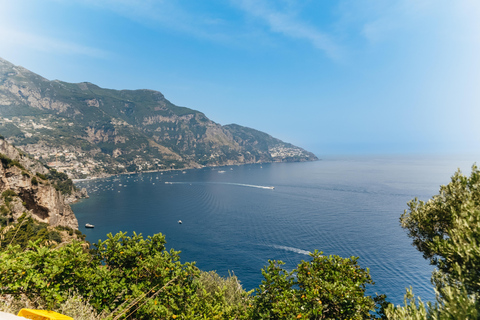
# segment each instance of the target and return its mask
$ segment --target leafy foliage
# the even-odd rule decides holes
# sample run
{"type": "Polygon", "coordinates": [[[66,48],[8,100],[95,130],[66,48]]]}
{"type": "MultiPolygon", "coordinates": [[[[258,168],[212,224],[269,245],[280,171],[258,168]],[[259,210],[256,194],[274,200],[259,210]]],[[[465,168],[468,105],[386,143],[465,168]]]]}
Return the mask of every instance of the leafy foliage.
{"type": "Polygon", "coordinates": [[[236,276],[230,274],[228,277],[224,278],[213,271],[207,272],[201,271],[196,281],[198,301],[195,307],[196,313],[208,319],[237,319],[241,318],[245,315],[247,307],[253,299],[250,292],[245,291],[240,284],[236,276]]]}
{"type": "Polygon", "coordinates": [[[165,238],[160,233],[146,239],[134,233],[131,237],[121,232],[115,235],[109,234],[105,241],[100,241],[87,251],[84,242],[75,241],[55,247],[41,245],[41,240],[31,241],[23,248],[18,244],[7,245],[0,253],[0,293],[26,297],[31,300],[39,299],[47,304],[49,308],[59,308],[73,289],[76,295],[84,297],[96,311],[114,319],[124,318],[133,319],[171,318],[186,319],[290,319],[294,318],[317,319],[355,319],[376,318],[369,313],[374,311],[385,297],[375,298],[365,295],[366,284],[372,284],[368,271],[359,267],[356,258],[345,259],[335,256],[325,257],[316,251],[310,262],[302,261],[296,270],[288,272],[281,268],[282,263],[273,261],[262,271],[265,278],[255,296],[243,290],[235,276],[224,278],[213,272],[201,272],[191,263],[179,263],[179,252],[165,249],[165,238]]]}
{"type": "Polygon", "coordinates": [[[421,320],[425,319],[432,320],[449,320],[453,319],[466,320],[474,320],[480,318],[480,307],[477,295],[468,294],[465,288],[460,286],[453,287],[449,286],[441,288],[441,292],[437,291],[436,300],[434,304],[428,302],[425,304],[420,298],[416,299],[411,288],[407,290],[404,300],[404,306],[393,306],[391,303],[385,310],[385,314],[388,320],[421,320]]]}
{"type": "Polygon", "coordinates": [[[265,279],[257,291],[251,316],[255,319],[290,319],[294,318],[315,319],[360,319],[377,318],[371,313],[380,309],[385,296],[370,297],[365,295],[366,285],[374,284],[367,269],[360,268],[355,257],[345,259],[337,256],[323,256],[321,252],[316,251],[311,254],[313,261],[302,261],[295,270],[289,272],[281,268],[283,262],[269,261],[269,265],[262,270],[265,279]]]}
{"type": "Polygon", "coordinates": [[[25,295],[31,299],[38,297],[45,300],[51,307],[64,300],[66,292],[74,287],[82,297],[88,297],[90,304],[99,311],[111,312],[115,315],[130,315],[138,319],[163,318],[189,313],[185,306],[194,305],[191,301],[196,299],[196,288],[193,281],[198,272],[192,263],[180,264],[177,251],[164,251],[164,237],[159,234],[144,240],[141,235],[136,234],[128,238],[124,232],[113,236],[108,234],[108,239],[95,245],[90,251],[86,251],[82,242],[74,241],[66,245],[52,249],[40,245],[39,241],[30,241],[25,251],[18,245],[9,245],[0,255],[0,260],[5,263],[0,264],[0,294],[25,295]]]}
{"type": "Polygon", "coordinates": [[[88,294],[91,298],[92,305],[99,309],[110,311],[114,310],[120,306],[119,300],[131,301],[143,296],[140,300],[145,304],[135,312],[137,318],[163,318],[186,312],[183,306],[187,305],[194,297],[195,288],[192,282],[199,271],[192,263],[180,264],[179,259],[179,252],[173,250],[165,251],[165,238],[161,233],[145,239],[140,235],[134,234],[131,238],[121,232],[113,236],[108,234],[108,239],[103,242],[99,241],[91,252],[94,257],[94,262],[97,267],[98,278],[87,285],[97,287],[95,291],[88,294]]]}
{"type": "Polygon", "coordinates": [[[432,310],[431,304],[427,303],[427,307],[418,297],[418,303],[412,291],[411,287],[407,291],[404,297],[404,306],[400,306],[394,307],[392,303],[386,308],[385,313],[389,320],[420,320],[427,319],[427,315],[430,314],[428,310],[432,310]]]}
{"type": "Polygon", "coordinates": [[[480,293],[480,171],[474,164],[470,178],[462,175],[460,171],[456,172],[447,186],[441,186],[439,194],[427,202],[420,201],[416,199],[409,202],[409,211],[405,211],[400,220],[403,228],[408,229],[408,235],[413,239],[413,243],[431,263],[437,266],[441,272],[434,277],[438,286],[445,284],[453,285],[460,280],[469,293],[480,293]]]}
{"type": "Polygon", "coordinates": [[[423,253],[424,257],[439,268],[432,274],[432,281],[436,287],[436,302],[434,306],[430,303],[425,304],[419,300],[417,304],[411,289],[406,291],[404,306],[395,307],[391,305],[385,310],[388,319],[436,319],[440,320],[453,319],[480,319],[480,172],[475,164],[469,177],[462,175],[460,171],[456,172],[447,186],[441,186],[439,194],[427,202],[419,201],[415,199],[409,202],[409,211],[405,211],[400,220],[403,228],[407,229],[414,245],[423,253]]]}

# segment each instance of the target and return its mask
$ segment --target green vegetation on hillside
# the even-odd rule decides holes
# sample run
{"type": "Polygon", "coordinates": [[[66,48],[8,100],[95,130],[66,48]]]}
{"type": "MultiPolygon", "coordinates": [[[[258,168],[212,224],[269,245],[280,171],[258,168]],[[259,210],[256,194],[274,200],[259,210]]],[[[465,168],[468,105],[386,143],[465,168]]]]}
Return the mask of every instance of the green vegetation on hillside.
{"type": "Polygon", "coordinates": [[[296,318],[311,319],[315,318],[354,319],[377,318],[369,313],[379,307],[383,297],[375,298],[365,295],[366,285],[373,284],[367,270],[360,268],[355,258],[345,259],[336,256],[324,257],[318,252],[312,253],[312,261],[302,261],[294,271],[288,272],[280,267],[282,261],[273,261],[261,271],[265,278],[255,296],[243,290],[235,276],[223,278],[212,272],[202,272],[192,263],[180,263],[179,252],[165,249],[165,238],[160,234],[145,239],[140,235],[127,236],[124,232],[113,235],[109,234],[107,240],[99,242],[87,250],[82,242],[74,241],[58,246],[42,245],[42,240],[30,241],[26,246],[23,240],[9,245],[0,252],[0,295],[8,294],[18,297],[25,296],[31,301],[43,301],[50,308],[58,308],[73,290],[77,295],[88,298],[89,304],[106,318],[151,319],[289,319],[296,318]]]}
{"type": "Polygon", "coordinates": [[[51,167],[47,176],[37,174],[40,178],[45,179],[45,178],[49,180],[57,191],[59,191],[63,194],[67,194],[69,195],[73,192],[77,190],[77,189],[70,178],[68,178],[67,174],[58,171],[52,168],[51,167]]]}
{"type": "Polygon", "coordinates": [[[17,195],[13,190],[9,189],[8,189],[1,193],[1,200],[3,200],[3,204],[0,207],[0,226],[5,226],[14,221],[14,219],[12,215],[12,202],[17,195]]]}
{"type": "MultiPolygon", "coordinates": [[[[68,176],[67,174],[58,171],[52,168],[49,168],[49,172],[46,176],[40,173],[36,173],[36,176],[31,177],[31,181],[33,185],[38,185],[39,181],[37,177],[41,179],[40,182],[44,181],[45,182],[49,181],[55,188],[63,194],[67,194],[69,195],[73,192],[77,190],[73,182],[68,176]]],[[[5,154],[0,153],[0,161],[5,169],[15,166],[22,169],[22,175],[27,176],[31,175],[25,168],[18,160],[8,158],[5,154]]]]}
{"type": "Polygon", "coordinates": [[[25,170],[25,169],[21,163],[17,160],[11,159],[9,158],[5,155],[0,153],[0,161],[2,164],[4,168],[9,168],[13,166],[15,166],[23,170],[25,170]]]}
{"type": "Polygon", "coordinates": [[[45,223],[39,222],[27,214],[23,214],[18,220],[17,223],[6,223],[6,220],[0,216],[0,250],[6,249],[9,245],[18,246],[20,250],[24,250],[27,248],[30,241],[37,242],[41,245],[51,247],[60,244],[65,240],[62,237],[61,232],[65,231],[66,233],[65,237],[72,238],[85,239],[85,237],[80,231],[72,229],[68,227],[52,227],[45,223]]]}

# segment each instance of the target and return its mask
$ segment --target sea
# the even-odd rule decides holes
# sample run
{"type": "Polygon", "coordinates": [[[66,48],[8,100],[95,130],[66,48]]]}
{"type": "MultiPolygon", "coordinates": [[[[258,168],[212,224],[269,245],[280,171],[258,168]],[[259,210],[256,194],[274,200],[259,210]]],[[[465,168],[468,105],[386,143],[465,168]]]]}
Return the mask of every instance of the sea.
{"type": "Polygon", "coordinates": [[[182,263],[196,261],[196,266],[205,271],[214,270],[222,276],[236,275],[246,290],[257,288],[263,279],[261,269],[271,260],[282,260],[286,270],[292,270],[303,260],[308,261],[310,251],[319,250],[325,255],[337,255],[343,257],[359,256],[358,265],[368,269],[375,284],[368,287],[368,294],[386,294],[389,302],[402,305],[405,289],[411,286],[415,295],[420,296],[423,301],[434,301],[435,295],[430,279],[433,268],[412,245],[412,241],[401,227],[399,221],[400,215],[408,208],[407,202],[415,198],[426,201],[439,192],[440,185],[449,183],[451,176],[460,168],[464,174],[469,175],[476,158],[472,156],[332,156],[313,162],[258,164],[122,175],[99,179],[75,182],[77,186],[87,188],[90,197],[72,205],[82,231],[92,244],[104,239],[108,233],[127,232],[131,235],[134,231],[145,236],[161,233],[166,236],[167,248],[179,249],[182,263]],[[86,223],[94,224],[94,229],[83,228],[86,223]]]}

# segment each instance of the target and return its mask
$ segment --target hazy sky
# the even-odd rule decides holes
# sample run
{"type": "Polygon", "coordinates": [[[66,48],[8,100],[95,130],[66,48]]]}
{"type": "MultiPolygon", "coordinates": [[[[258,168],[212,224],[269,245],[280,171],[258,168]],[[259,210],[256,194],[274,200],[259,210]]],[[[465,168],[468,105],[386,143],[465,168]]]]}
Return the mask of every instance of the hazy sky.
{"type": "Polygon", "coordinates": [[[221,124],[236,123],[261,130],[315,152],[319,156],[340,153],[443,153],[479,152],[480,146],[480,0],[276,0],[168,0],[0,0],[0,57],[27,68],[47,78],[73,82],[89,81],[105,88],[122,89],[148,88],[160,91],[174,104],[202,111],[211,119],[221,124]]]}

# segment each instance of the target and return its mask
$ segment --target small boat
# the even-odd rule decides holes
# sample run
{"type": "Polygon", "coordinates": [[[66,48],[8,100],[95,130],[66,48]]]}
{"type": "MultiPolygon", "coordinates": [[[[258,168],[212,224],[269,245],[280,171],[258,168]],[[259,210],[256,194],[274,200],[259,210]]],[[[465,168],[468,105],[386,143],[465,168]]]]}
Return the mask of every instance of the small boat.
{"type": "Polygon", "coordinates": [[[94,228],[94,225],[87,223],[85,226],[85,228],[94,228]]]}
{"type": "Polygon", "coordinates": [[[177,221],[179,222],[177,223],[182,224],[182,221],[180,220],[177,221]]]}

